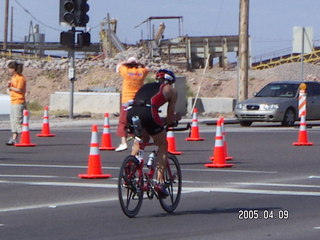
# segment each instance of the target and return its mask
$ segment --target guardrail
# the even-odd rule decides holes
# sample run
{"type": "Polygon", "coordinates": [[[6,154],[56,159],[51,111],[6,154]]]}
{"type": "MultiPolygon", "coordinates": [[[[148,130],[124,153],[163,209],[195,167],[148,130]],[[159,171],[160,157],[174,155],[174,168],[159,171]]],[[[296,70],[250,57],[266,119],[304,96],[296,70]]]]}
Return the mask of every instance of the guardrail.
{"type": "MultiPolygon", "coordinates": [[[[252,65],[252,69],[257,70],[272,68],[279,65],[288,63],[299,62],[301,61],[301,54],[293,53],[291,54],[290,54],[273,58],[259,62],[253,63],[252,65]]],[[[320,49],[315,49],[312,53],[303,55],[303,62],[310,63],[320,62],[320,49]]]]}

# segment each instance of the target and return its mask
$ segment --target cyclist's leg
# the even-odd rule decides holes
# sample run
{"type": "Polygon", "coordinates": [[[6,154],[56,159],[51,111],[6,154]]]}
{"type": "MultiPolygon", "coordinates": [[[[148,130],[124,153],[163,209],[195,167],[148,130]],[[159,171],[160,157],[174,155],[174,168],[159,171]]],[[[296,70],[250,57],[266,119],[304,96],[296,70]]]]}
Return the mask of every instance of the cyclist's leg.
{"type": "MultiPolygon", "coordinates": [[[[131,155],[136,156],[141,148],[140,143],[139,145],[139,141],[135,140],[134,141],[134,142],[132,146],[132,148],[131,155]]],[[[144,143],[148,143],[150,139],[150,137],[148,133],[145,129],[142,129],[142,140],[144,143]]]]}
{"type": "Polygon", "coordinates": [[[161,131],[161,132],[154,135],[152,135],[152,137],[156,146],[158,146],[157,163],[158,161],[158,178],[157,180],[161,183],[165,182],[164,181],[164,172],[166,168],[168,154],[167,149],[166,133],[165,131],[161,131]]]}

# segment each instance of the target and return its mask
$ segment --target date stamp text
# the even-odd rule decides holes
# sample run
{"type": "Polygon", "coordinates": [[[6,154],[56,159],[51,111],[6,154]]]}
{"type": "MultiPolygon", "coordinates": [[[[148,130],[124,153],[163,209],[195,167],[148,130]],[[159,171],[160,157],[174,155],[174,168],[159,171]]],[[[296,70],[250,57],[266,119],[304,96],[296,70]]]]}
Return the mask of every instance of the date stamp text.
{"type": "Polygon", "coordinates": [[[285,209],[264,209],[266,210],[260,209],[244,209],[238,211],[238,219],[241,220],[268,220],[272,219],[285,220],[289,219],[289,211],[285,209]]]}

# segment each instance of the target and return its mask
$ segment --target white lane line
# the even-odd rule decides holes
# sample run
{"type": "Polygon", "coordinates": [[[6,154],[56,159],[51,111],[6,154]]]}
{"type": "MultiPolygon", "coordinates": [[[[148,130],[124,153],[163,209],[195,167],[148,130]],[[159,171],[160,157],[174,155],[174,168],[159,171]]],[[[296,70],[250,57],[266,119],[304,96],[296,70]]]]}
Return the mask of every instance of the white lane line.
{"type": "Polygon", "coordinates": [[[0,208],[0,213],[6,212],[17,211],[31,210],[35,209],[44,208],[55,208],[64,206],[79,205],[84,204],[101,203],[99,202],[114,201],[119,199],[115,197],[111,197],[113,198],[102,198],[92,199],[88,199],[77,201],[58,202],[54,202],[43,204],[29,205],[16,207],[4,208],[0,208]]]}
{"type": "MultiPolygon", "coordinates": [[[[320,192],[291,191],[262,190],[256,189],[242,189],[232,188],[224,187],[226,188],[212,187],[201,188],[193,187],[182,187],[182,194],[200,192],[219,192],[230,193],[253,194],[258,194],[281,195],[304,196],[313,196],[320,197],[320,192]]],[[[50,208],[54,209],[58,207],[65,206],[95,203],[110,201],[116,201],[119,199],[116,197],[109,197],[111,198],[106,198],[88,199],[75,201],[59,202],[53,202],[42,204],[30,205],[14,207],[4,208],[0,208],[0,212],[19,211],[36,209],[41,208],[50,208]]],[[[52,186],[77,187],[85,187],[108,188],[117,188],[117,184],[101,184],[79,183],[72,183],[50,182],[18,182],[0,181],[7,183],[14,183],[32,185],[52,186]]],[[[317,231],[320,227],[316,227],[317,231]]]]}
{"type": "MultiPolygon", "coordinates": [[[[249,170],[245,170],[229,169],[231,170],[223,169],[215,169],[211,168],[209,169],[182,169],[182,171],[197,172],[223,172],[242,173],[257,173],[274,174],[279,173],[276,171],[261,171],[249,170]]],[[[0,166],[9,167],[31,167],[50,168],[79,168],[83,169],[88,167],[86,166],[79,166],[73,165],[75,166],[67,165],[48,165],[30,164],[0,164],[0,166]]],[[[119,170],[119,167],[101,167],[104,169],[110,169],[119,170]]]]}
{"type": "Polygon", "coordinates": [[[211,188],[207,187],[207,188],[184,187],[183,190],[185,190],[189,192],[216,192],[235,193],[255,194],[259,194],[278,195],[283,195],[302,196],[314,196],[318,197],[320,196],[320,192],[316,192],[296,191],[292,191],[272,190],[267,190],[251,189],[247,189],[227,188],[211,188]]]}
{"type": "Polygon", "coordinates": [[[230,184],[240,185],[244,185],[249,186],[249,185],[256,186],[264,186],[281,187],[287,187],[304,188],[320,188],[320,185],[312,185],[296,184],[286,184],[270,183],[256,183],[244,182],[240,183],[234,182],[230,184]]]}
{"type": "MultiPolygon", "coordinates": [[[[87,166],[83,166],[69,165],[49,165],[31,164],[0,164],[0,166],[9,167],[31,167],[48,168],[79,168],[84,169],[82,168],[87,168],[87,166]]],[[[105,169],[119,169],[119,167],[102,167],[105,169]]]]}
{"type": "MultiPolygon", "coordinates": [[[[320,192],[294,191],[272,190],[249,189],[241,189],[229,187],[192,187],[183,187],[183,192],[217,192],[236,193],[259,194],[283,195],[302,196],[320,196],[320,192]]],[[[75,183],[53,182],[42,182],[8,181],[0,181],[0,183],[22,184],[27,185],[51,186],[74,187],[81,187],[104,188],[117,188],[117,184],[103,184],[81,183],[75,183]]]]}
{"type": "MultiPolygon", "coordinates": [[[[31,178],[41,178],[45,179],[49,178],[48,179],[52,178],[63,179],[79,179],[79,178],[75,176],[76,177],[64,176],[58,176],[42,175],[10,175],[0,174],[0,178],[31,178]]],[[[118,180],[118,178],[116,178],[112,177],[114,178],[109,178],[109,180],[119,181],[118,180]]],[[[1,183],[1,179],[0,181],[1,183]]]]}
{"type": "Polygon", "coordinates": [[[23,181],[8,181],[0,180],[0,183],[15,184],[31,185],[46,186],[53,186],[72,187],[83,187],[102,188],[117,188],[117,185],[115,184],[101,184],[83,183],[75,183],[57,182],[41,182],[23,181]]]}
{"type": "MultiPolygon", "coordinates": [[[[231,193],[262,194],[285,195],[311,196],[320,196],[320,193],[314,192],[304,192],[282,191],[259,190],[234,189],[232,188],[190,188],[186,187],[188,188],[183,188],[183,194],[187,193],[198,192],[222,192],[231,193]]],[[[0,213],[6,212],[30,210],[42,208],[50,208],[54,209],[58,207],[75,205],[88,204],[104,202],[111,201],[116,201],[119,199],[116,197],[112,197],[110,198],[105,198],[89,199],[77,201],[57,202],[53,202],[44,204],[30,205],[16,207],[4,208],[0,209],[0,213]]],[[[320,230],[320,227],[315,227],[316,230],[320,230]]]]}
{"type": "Polygon", "coordinates": [[[275,171],[263,171],[247,170],[243,170],[229,169],[231,170],[223,169],[215,169],[212,168],[208,169],[182,169],[182,171],[195,172],[221,172],[244,173],[254,173],[263,174],[261,173],[268,174],[275,174],[279,172],[275,171]]]}
{"type": "Polygon", "coordinates": [[[61,176],[57,176],[43,175],[14,175],[0,174],[0,177],[13,178],[62,178],[61,176]]]}

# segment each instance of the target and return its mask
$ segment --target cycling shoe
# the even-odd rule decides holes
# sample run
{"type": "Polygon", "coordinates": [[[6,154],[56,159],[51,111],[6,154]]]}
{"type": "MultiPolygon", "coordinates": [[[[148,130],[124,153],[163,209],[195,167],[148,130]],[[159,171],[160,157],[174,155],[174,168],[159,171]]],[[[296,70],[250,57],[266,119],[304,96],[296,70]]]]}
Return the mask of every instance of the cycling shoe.
{"type": "Polygon", "coordinates": [[[159,183],[155,185],[154,188],[160,198],[165,198],[170,195],[169,194],[169,193],[166,188],[164,183],[159,183]]]}

